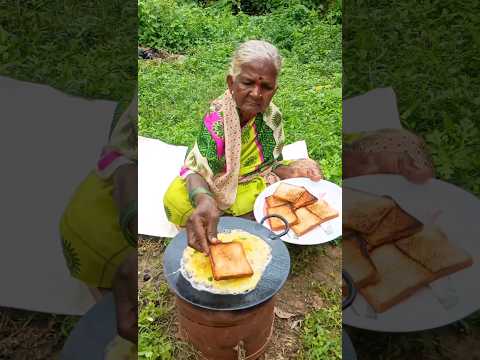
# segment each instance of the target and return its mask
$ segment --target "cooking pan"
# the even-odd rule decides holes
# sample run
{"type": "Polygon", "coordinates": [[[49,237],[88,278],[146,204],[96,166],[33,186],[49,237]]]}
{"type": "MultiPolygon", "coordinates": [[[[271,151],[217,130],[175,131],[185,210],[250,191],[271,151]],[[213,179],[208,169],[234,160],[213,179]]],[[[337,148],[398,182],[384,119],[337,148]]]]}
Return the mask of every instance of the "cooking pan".
{"type": "Polygon", "coordinates": [[[180,271],[180,264],[184,249],[187,247],[187,235],[184,229],[170,242],[165,251],[163,263],[164,267],[164,273],[170,288],[177,296],[193,305],[210,310],[222,310],[226,311],[246,309],[262,303],[274,296],[282,287],[287,279],[290,269],[290,256],[285,244],[279,239],[289,231],[288,223],[283,217],[276,215],[270,215],[263,218],[260,223],[236,217],[220,217],[218,227],[218,232],[226,232],[237,229],[245,231],[262,239],[272,248],[272,258],[255,289],[248,293],[235,295],[220,295],[194,289],[189,282],[182,275],[180,271]],[[277,217],[285,223],[285,231],[278,235],[263,226],[263,222],[270,217],[277,217]]]}

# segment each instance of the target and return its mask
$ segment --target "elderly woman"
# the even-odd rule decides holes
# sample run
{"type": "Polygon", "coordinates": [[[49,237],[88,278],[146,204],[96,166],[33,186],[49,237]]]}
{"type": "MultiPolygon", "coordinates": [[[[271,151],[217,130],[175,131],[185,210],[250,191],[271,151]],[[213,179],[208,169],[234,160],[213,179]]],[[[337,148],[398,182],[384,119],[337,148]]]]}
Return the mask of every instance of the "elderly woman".
{"type": "Polygon", "coordinates": [[[271,101],[278,88],[278,77],[281,71],[282,59],[277,49],[266,41],[250,40],[240,45],[233,57],[229,73],[226,79],[228,87],[224,94],[212,102],[205,116],[195,144],[187,156],[179,177],[174,180],[165,194],[164,201],[165,210],[170,221],[179,226],[186,227],[189,246],[208,254],[210,243],[216,243],[217,226],[220,215],[245,216],[252,212],[255,199],[269,185],[283,179],[297,177],[307,177],[315,181],[322,179],[322,174],[318,165],[311,160],[286,161],[282,159],[282,149],[285,141],[281,111],[271,101]]]}

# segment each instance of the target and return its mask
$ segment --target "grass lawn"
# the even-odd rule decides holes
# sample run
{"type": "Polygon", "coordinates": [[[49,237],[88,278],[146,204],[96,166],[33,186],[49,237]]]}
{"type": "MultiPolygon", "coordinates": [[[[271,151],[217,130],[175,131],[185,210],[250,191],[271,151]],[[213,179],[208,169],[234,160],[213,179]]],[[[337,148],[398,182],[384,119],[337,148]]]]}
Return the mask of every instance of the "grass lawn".
{"type": "MultiPolygon", "coordinates": [[[[328,180],[341,184],[341,91],[342,76],[341,53],[341,25],[332,20],[335,8],[324,14],[293,5],[265,16],[231,15],[230,11],[219,7],[200,8],[195,5],[165,0],[146,0],[140,2],[140,46],[160,48],[178,56],[164,56],[160,59],[139,61],[139,130],[141,135],[180,145],[192,145],[209,102],[225,91],[228,65],[234,49],[240,42],[254,38],[269,40],[279,48],[284,60],[279,89],[273,100],[280,108],[284,116],[287,142],[302,140],[307,142],[310,157],[319,161],[328,180]]],[[[289,247],[292,258],[292,271],[286,285],[278,295],[274,337],[266,353],[267,359],[341,359],[341,332],[340,285],[341,252],[338,246],[325,245],[316,247],[289,247]]],[[[143,239],[140,246],[139,302],[140,306],[140,333],[139,359],[196,359],[197,355],[189,346],[178,340],[172,296],[162,275],[161,259],[167,239],[143,239]]]]}

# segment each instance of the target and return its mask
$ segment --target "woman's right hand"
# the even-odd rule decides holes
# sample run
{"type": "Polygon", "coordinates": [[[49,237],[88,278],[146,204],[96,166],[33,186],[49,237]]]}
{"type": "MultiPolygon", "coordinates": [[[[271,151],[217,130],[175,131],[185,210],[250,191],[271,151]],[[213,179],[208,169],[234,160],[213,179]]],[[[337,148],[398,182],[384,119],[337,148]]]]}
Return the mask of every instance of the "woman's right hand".
{"type": "Polygon", "coordinates": [[[221,213],[214,199],[210,196],[206,194],[200,194],[195,198],[197,205],[193,212],[187,221],[186,226],[188,245],[198,251],[203,252],[207,255],[209,255],[209,245],[221,242],[217,238],[217,226],[221,213]]]}

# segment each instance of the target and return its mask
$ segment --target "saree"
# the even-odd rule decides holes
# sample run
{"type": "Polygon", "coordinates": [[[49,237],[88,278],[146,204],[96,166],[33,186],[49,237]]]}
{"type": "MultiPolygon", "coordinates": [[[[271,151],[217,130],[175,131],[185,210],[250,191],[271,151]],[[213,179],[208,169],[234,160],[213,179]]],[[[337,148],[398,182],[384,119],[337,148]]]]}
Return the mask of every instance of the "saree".
{"type": "Polygon", "coordinates": [[[63,254],[71,276],[94,288],[111,288],[116,270],[130,252],[136,248],[136,234],[129,233],[128,224],[121,223],[122,215],[114,202],[113,195],[114,190],[113,177],[116,170],[123,165],[136,163],[137,159],[137,104],[136,97],[125,111],[118,105],[113,118],[109,141],[103,149],[95,169],[90,172],[75,190],[60,220],[60,231],[63,254]]]}
{"type": "Polygon", "coordinates": [[[282,114],[272,102],[264,113],[260,113],[241,127],[237,108],[228,90],[221,97],[212,102],[209,110],[204,117],[196,141],[187,156],[179,175],[171,184],[164,197],[164,204],[166,215],[170,222],[183,227],[193,211],[193,206],[189,201],[186,179],[190,174],[195,173],[201,175],[207,182],[221,210],[232,216],[241,216],[252,211],[255,200],[262,191],[269,185],[280,180],[273,170],[280,165],[288,165],[291,161],[283,161],[282,152],[285,141],[282,114]]]}

